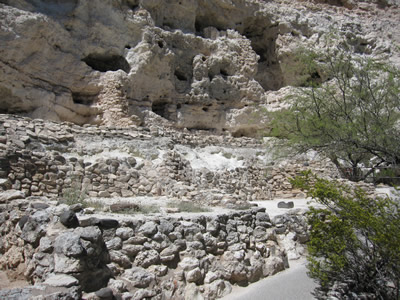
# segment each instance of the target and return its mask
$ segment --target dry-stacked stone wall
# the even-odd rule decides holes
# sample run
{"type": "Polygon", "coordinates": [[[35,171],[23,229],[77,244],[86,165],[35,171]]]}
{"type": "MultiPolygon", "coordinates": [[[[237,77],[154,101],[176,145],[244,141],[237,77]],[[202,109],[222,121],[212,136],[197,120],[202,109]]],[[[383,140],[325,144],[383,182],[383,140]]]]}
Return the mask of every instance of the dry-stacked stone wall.
{"type": "Polygon", "coordinates": [[[229,293],[233,284],[245,285],[288,268],[288,254],[280,242],[287,236],[300,247],[308,239],[303,215],[270,217],[263,207],[217,215],[203,215],[183,217],[127,215],[84,215],[78,206],[57,205],[45,197],[25,197],[21,191],[0,192],[0,230],[2,237],[0,247],[0,268],[24,276],[34,285],[28,288],[0,291],[0,299],[14,296],[20,299],[40,294],[54,297],[49,299],[80,299],[82,292],[86,294],[84,298],[99,299],[98,295],[107,292],[122,299],[216,299],[229,293]]]}
{"type": "Polygon", "coordinates": [[[176,145],[182,145],[190,149],[200,150],[211,145],[225,148],[220,149],[243,149],[259,153],[266,153],[267,146],[256,139],[198,134],[166,128],[109,128],[93,126],[77,126],[70,123],[57,123],[6,115],[0,115],[0,185],[3,190],[11,188],[22,191],[28,196],[60,196],[70,189],[77,189],[92,197],[166,196],[197,201],[208,199],[209,203],[214,205],[239,203],[251,200],[264,200],[276,197],[291,197],[301,195],[300,191],[294,190],[287,179],[311,167],[322,175],[337,176],[332,166],[325,161],[314,161],[311,166],[295,161],[285,166],[269,166],[253,157],[241,157],[242,163],[239,167],[216,170],[201,168],[195,169],[176,145]],[[107,156],[107,152],[114,155],[107,156]]]}

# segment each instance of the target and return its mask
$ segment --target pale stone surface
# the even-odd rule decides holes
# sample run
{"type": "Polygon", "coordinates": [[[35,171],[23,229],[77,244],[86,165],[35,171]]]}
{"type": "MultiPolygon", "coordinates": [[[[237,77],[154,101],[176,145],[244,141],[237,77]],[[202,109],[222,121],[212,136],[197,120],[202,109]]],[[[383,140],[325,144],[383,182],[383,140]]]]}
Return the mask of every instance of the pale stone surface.
{"type": "Polygon", "coordinates": [[[0,112],[14,112],[45,119],[70,121],[79,124],[92,123],[125,126],[156,123],[163,124],[175,124],[182,128],[226,130],[237,136],[253,136],[256,130],[267,125],[268,119],[256,110],[279,106],[286,93],[282,88],[302,84],[306,78],[296,64],[295,52],[303,47],[316,50],[329,48],[325,38],[331,28],[337,29],[339,36],[350,41],[354,52],[388,58],[393,64],[400,64],[399,52],[395,45],[399,42],[399,0],[375,1],[261,1],[257,0],[211,1],[198,0],[184,1],[115,1],[65,1],[49,6],[43,1],[10,0],[0,6],[0,39],[6,42],[0,44],[0,112]]]}
{"type": "Polygon", "coordinates": [[[79,281],[74,277],[67,275],[61,274],[63,275],[53,275],[48,278],[44,281],[44,284],[51,286],[58,287],[69,287],[80,284],[79,283],[79,281]]]}

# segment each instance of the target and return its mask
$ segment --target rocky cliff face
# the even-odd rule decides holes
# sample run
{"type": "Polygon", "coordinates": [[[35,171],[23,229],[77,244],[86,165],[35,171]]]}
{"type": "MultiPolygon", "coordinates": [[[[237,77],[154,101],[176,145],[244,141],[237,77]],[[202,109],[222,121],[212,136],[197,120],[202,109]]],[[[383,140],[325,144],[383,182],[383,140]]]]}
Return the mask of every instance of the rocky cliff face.
{"type": "Polygon", "coordinates": [[[266,121],[253,111],[260,107],[272,108],[290,86],[301,84],[304,79],[295,63],[295,52],[302,47],[326,49],[325,35],[335,30],[352,45],[354,52],[370,55],[381,55],[399,65],[400,58],[397,46],[400,41],[399,0],[356,1],[352,0],[304,1],[216,0],[212,1],[198,0],[85,0],[47,1],[1,0],[0,7],[0,112],[22,114],[30,117],[72,122],[78,124],[100,124],[124,126],[162,122],[184,128],[227,131],[237,136],[254,134],[254,130],[266,121]]]}

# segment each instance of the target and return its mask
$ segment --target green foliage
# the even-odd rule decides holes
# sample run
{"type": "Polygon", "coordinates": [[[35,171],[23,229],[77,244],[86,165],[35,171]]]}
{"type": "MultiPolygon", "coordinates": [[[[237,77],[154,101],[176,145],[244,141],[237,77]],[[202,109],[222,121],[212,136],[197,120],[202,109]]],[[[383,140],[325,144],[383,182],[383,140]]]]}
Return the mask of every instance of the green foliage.
{"type": "Polygon", "coordinates": [[[69,205],[80,203],[84,206],[86,205],[85,198],[87,197],[87,193],[86,190],[82,190],[80,184],[76,182],[73,182],[70,188],[68,188],[64,189],[61,197],[60,202],[69,205]]]}
{"type": "Polygon", "coordinates": [[[342,51],[338,50],[318,55],[312,52],[299,58],[307,68],[309,76],[303,87],[296,90],[288,99],[290,107],[285,110],[271,113],[273,128],[270,135],[288,140],[301,152],[305,152],[311,149],[324,153],[335,163],[340,170],[351,168],[351,179],[356,180],[364,179],[377,167],[381,165],[400,164],[400,71],[379,61],[362,57],[355,58],[342,51]],[[371,167],[370,172],[365,174],[360,172],[359,166],[366,166],[371,167]],[[322,85],[321,78],[331,79],[322,85]]]}
{"type": "MultiPolygon", "coordinates": [[[[317,299],[326,299],[328,291],[332,289],[335,283],[341,283],[346,285],[349,291],[357,295],[366,294],[368,299],[400,299],[400,207],[398,201],[387,198],[371,198],[361,189],[352,190],[333,181],[329,181],[314,177],[310,173],[306,173],[292,181],[292,185],[306,190],[308,195],[317,201],[323,207],[311,208],[308,214],[308,222],[310,226],[310,240],[308,244],[309,255],[308,260],[309,275],[317,281],[319,285],[316,291],[317,299]]],[[[350,295],[343,293],[342,298],[350,295]]]]}

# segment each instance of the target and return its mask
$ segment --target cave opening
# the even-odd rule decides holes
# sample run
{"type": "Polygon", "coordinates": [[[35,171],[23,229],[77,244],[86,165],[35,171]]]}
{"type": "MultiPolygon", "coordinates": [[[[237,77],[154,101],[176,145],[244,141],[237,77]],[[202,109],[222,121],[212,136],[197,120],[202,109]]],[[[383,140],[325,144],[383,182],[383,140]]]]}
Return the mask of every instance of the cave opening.
{"type": "Polygon", "coordinates": [[[123,56],[119,55],[94,54],[90,54],[81,60],[94,70],[102,72],[122,70],[127,73],[129,73],[130,69],[129,63],[127,61],[123,56]]]}
{"type": "Polygon", "coordinates": [[[164,101],[160,101],[162,102],[153,102],[152,105],[152,111],[156,114],[166,119],[170,118],[169,117],[168,109],[169,103],[164,101]]]}
{"type": "Polygon", "coordinates": [[[266,27],[260,27],[253,24],[246,27],[242,34],[247,37],[251,42],[252,49],[254,50],[259,57],[257,73],[255,78],[266,91],[273,90],[277,90],[283,87],[284,83],[282,71],[276,51],[276,40],[278,36],[278,30],[276,25],[270,25],[266,27]]]}

